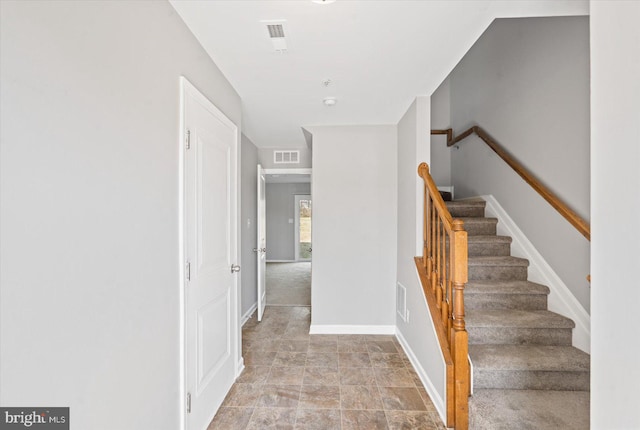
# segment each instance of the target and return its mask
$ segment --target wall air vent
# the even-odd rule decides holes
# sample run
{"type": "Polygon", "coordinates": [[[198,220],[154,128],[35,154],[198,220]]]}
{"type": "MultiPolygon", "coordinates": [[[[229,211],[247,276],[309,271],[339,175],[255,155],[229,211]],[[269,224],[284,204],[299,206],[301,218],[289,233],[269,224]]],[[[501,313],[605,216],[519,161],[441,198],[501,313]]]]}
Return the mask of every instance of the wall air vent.
{"type": "Polygon", "coordinates": [[[274,151],[274,164],[297,164],[300,162],[299,155],[300,151],[274,151]]]}
{"type": "Polygon", "coordinates": [[[266,21],[262,21],[260,22],[266,25],[269,36],[269,38],[272,43],[274,50],[281,53],[285,52],[287,49],[285,34],[285,20],[268,20],[266,21]]]}

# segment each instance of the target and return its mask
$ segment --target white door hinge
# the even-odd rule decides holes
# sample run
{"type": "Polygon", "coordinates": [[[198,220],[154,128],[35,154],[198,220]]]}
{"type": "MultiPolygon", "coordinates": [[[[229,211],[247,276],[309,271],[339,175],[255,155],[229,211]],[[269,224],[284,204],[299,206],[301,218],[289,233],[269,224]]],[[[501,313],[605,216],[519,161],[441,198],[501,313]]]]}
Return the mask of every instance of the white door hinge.
{"type": "Polygon", "coordinates": [[[188,261],[185,266],[185,275],[187,280],[190,281],[191,276],[190,269],[190,262],[188,261]]]}
{"type": "Polygon", "coordinates": [[[186,403],[186,407],[187,413],[191,413],[191,393],[187,393],[186,403]]]}
{"type": "Polygon", "coordinates": [[[186,145],[186,149],[190,149],[191,145],[190,144],[190,131],[188,128],[186,131],[185,141],[186,145]]]}

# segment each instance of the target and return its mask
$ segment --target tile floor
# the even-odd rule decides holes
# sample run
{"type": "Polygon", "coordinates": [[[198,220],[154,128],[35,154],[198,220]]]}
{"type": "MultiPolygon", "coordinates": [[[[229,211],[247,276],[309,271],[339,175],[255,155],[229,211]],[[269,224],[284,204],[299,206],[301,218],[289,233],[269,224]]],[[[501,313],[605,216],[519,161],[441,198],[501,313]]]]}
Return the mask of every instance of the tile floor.
{"type": "Polygon", "coordinates": [[[352,335],[309,335],[310,307],[282,307],[268,306],[262,322],[258,323],[254,316],[243,326],[243,346],[245,369],[232,388],[208,429],[231,430],[262,429],[355,430],[395,429],[428,430],[445,428],[431,401],[402,349],[394,336],[352,335]]]}

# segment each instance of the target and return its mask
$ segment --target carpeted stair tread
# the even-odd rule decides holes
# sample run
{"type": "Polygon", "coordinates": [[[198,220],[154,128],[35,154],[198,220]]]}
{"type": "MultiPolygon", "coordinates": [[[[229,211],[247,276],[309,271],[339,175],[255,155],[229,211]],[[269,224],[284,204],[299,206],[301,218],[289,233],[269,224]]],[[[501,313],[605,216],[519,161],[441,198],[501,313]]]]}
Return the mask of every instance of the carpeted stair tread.
{"type": "Polygon", "coordinates": [[[468,244],[475,243],[481,243],[485,244],[490,243],[488,244],[495,243],[505,243],[512,244],[512,238],[508,236],[486,235],[477,235],[473,236],[468,236],[468,244]]]}
{"type": "Polygon", "coordinates": [[[459,219],[463,221],[464,225],[464,229],[468,232],[468,236],[489,235],[495,235],[497,230],[497,218],[480,217],[457,217],[454,219],[459,219]]]}
{"type": "Polygon", "coordinates": [[[480,199],[471,200],[453,201],[446,202],[447,207],[453,218],[466,217],[483,217],[486,205],[486,201],[480,199]]]}
{"type": "Polygon", "coordinates": [[[529,263],[527,259],[517,257],[507,256],[479,256],[475,257],[468,257],[468,266],[472,267],[473,266],[521,266],[528,267],[529,263]]]}
{"type": "Polygon", "coordinates": [[[540,284],[528,281],[486,281],[479,280],[475,281],[471,281],[465,285],[465,296],[479,294],[537,294],[548,295],[550,291],[548,287],[540,284]]]}
{"type": "Polygon", "coordinates": [[[469,428],[476,430],[510,430],[515,429],[548,430],[584,430],[589,428],[590,393],[583,391],[560,391],[480,389],[474,391],[473,395],[469,400],[469,428]]]}
{"type": "Polygon", "coordinates": [[[483,369],[498,370],[508,370],[553,371],[588,372],[590,367],[590,356],[579,349],[569,346],[529,345],[498,345],[486,344],[484,345],[469,345],[469,354],[473,361],[474,371],[483,369]]]}
{"type": "Polygon", "coordinates": [[[478,327],[496,327],[531,328],[575,328],[575,323],[570,319],[553,312],[545,310],[495,310],[490,309],[486,310],[470,310],[465,317],[466,325],[471,328],[478,327]]]}

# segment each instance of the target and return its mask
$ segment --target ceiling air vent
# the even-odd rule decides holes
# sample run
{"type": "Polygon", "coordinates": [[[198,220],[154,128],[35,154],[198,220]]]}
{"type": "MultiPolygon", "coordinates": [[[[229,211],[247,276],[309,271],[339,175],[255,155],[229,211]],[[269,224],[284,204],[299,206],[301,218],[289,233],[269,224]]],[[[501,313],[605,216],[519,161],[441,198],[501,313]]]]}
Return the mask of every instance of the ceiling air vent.
{"type": "Polygon", "coordinates": [[[269,34],[271,38],[283,38],[285,37],[284,33],[284,29],[282,24],[268,24],[267,27],[269,34]]]}
{"type": "Polygon", "coordinates": [[[260,21],[266,25],[268,31],[269,37],[273,45],[274,50],[281,53],[287,50],[285,35],[285,20],[271,20],[267,21],[260,21]]]}
{"type": "Polygon", "coordinates": [[[299,163],[299,151],[274,151],[274,164],[295,164],[299,163]]]}

